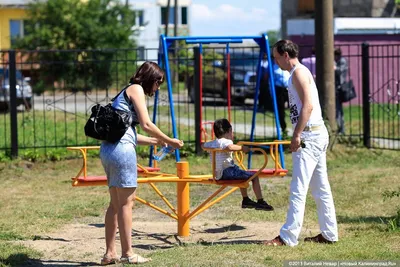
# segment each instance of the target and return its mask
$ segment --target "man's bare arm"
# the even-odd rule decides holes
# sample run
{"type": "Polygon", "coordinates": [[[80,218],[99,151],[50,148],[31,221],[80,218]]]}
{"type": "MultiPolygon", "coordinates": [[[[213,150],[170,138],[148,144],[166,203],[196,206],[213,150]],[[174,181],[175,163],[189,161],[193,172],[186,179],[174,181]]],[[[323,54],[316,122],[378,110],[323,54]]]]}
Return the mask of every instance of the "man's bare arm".
{"type": "Polygon", "coordinates": [[[299,115],[299,119],[296,126],[294,130],[292,142],[291,147],[292,151],[296,151],[300,146],[300,136],[306,125],[311,115],[313,108],[312,102],[311,91],[312,78],[306,70],[302,68],[299,68],[294,71],[292,80],[294,85],[296,89],[301,102],[302,102],[302,108],[299,115]]]}

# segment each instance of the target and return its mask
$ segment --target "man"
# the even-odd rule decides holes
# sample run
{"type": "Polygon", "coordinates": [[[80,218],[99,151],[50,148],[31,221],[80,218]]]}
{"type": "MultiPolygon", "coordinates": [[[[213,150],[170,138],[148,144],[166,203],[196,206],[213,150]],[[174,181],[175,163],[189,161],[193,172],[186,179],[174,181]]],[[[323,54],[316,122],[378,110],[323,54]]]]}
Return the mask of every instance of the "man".
{"type": "Polygon", "coordinates": [[[272,240],[264,242],[265,245],[282,246],[284,245],[293,246],[297,245],[303,222],[307,191],[310,186],[312,193],[317,205],[318,219],[321,233],[314,237],[307,237],[305,241],[321,243],[333,243],[338,240],[337,225],[334,205],[330,185],[328,179],[326,161],[326,151],[329,141],[329,136],[322,117],[317,88],[312,75],[308,69],[298,61],[298,46],[289,40],[280,40],[274,45],[273,52],[274,58],[277,64],[284,70],[289,71],[291,76],[289,80],[288,91],[289,95],[290,117],[294,131],[290,146],[292,152],[293,170],[292,179],[290,187],[289,209],[288,209],[286,222],[282,227],[278,236],[272,240]]]}
{"type": "Polygon", "coordinates": [[[271,98],[269,82],[268,67],[268,63],[267,54],[264,53],[263,60],[262,58],[261,65],[261,74],[260,87],[258,101],[258,107],[257,112],[259,112],[263,113],[267,111],[273,111],[271,103],[272,103],[272,98],[271,98]]]}
{"type": "Polygon", "coordinates": [[[334,64],[335,75],[336,109],[336,119],[338,127],[338,133],[343,134],[345,133],[344,120],[343,103],[341,98],[340,97],[340,91],[342,90],[342,86],[345,86],[346,80],[347,82],[348,69],[348,65],[346,59],[342,56],[342,52],[340,48],[336,48],[334,52],[335,66],[334,64]]]}

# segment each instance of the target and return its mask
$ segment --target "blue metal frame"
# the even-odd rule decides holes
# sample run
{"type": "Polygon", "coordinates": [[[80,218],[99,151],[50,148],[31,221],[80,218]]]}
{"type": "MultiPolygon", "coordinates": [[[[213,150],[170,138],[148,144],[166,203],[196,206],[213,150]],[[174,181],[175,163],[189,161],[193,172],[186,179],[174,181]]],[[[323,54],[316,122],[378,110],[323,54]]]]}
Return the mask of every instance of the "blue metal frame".
{"type": "MultiPolygon", "coordinates": [[[[257,73],[261,74],[261,61],[264,53],[266,53],[268,58],[270,83],[275,115],[277,134],[279,141],[282,138],[278,113],[272,65],[268,36],[264,34],[261,36],[227,36],[229,37],[215,36],[189,37],[185,36],[173,37],[166,37],[163,35],[160,36],[160,42],[158,58],[158,64],[165,69],[169,99],[174,138],[178,138],[174,109],[170,68],[168,57],[168,49],[174,41],[184,40],[186,43],[193,44],[199,44],[201,49],[202,44],[208,44],[212,43],[227,44],[227,49],[229,49],[229,43],[242,43],[244,39],[252,39],[259,45],[260,49],[259,61],[257,68],[257,73]]],[[[257,75],[256,89],[254,102],[250,140],[254,142],[254,131],[256,122],[257,104],[260,87],[261,75],[257,75]]],[[[156,92],[154,102],[153,117],[153,121],[155,124],[156,118],[158,96],[158,92],[156,92]]],[[[282,144],[279,147],[281,166],[285,169],[283,149],[282,144]]],[[[180,161],[180,155],[179,150],[175,150],[176,162],[180,161]]],[[[150,150],[150,161],[149,166],[152,166],[152,159],[153,149],[150,150]]],[[[250,169],[251,163],[251,152],[248,159],[248,166],[250,169]]]]}
{"type": "MultiPolygon", "coordinates": [[[[168,49],[172,43],[172,42],[168,40],[169,38],[162,35],[160,37],[160,44],[158,56],[158,63],[160,66],[165,68],[168,93],[170,108],[171,119],[172,123],[173,137],[178,139],[178,135],[175,117],[174,107],[174,103],[172,91],[171,75],[168,57],[168,49]]],[[[158,97],[158,90],[155,95],[153,114],[153,123],[157,122],[156,121],[156,116],[158,97]]],[[[178,148],[175,151],[176,162],[180,162],[180,153],[178,148]]],[[[153,147],[151,147],[150,157],[149,162],[149,166],[152,166],[152,159],[153,147]]]]}
{"type": "MultiPolygon", "coordinates": [[[[260,75],[257,75],[256,89],[253,109],[252,124],[250,139],[250,141],[254,141],[254,131],[256,123],[257,104],[259,94],[261,78],[261,63],[264,53],[268,54],[267,55],[269,75],[270,87],[273,103],[276,124],[277,136],[278,140],[282,139],[280,123],[278,114],[276,94],[275,91],[275,85],[272,65],[271,54],[268,36],[265,34],[263,34],[262,37],[259,37],[254,41],[259,45],[260,49],[259,60],[257,68],[257,73],[260,75]]],[[[279,144],[280,159],[282,168],[285,168],[284,156],[283,151],[283,146],[279,144]]],[[[248,158],[248,168],[252,167],[251,166],[251,152],[248,158]]]]}

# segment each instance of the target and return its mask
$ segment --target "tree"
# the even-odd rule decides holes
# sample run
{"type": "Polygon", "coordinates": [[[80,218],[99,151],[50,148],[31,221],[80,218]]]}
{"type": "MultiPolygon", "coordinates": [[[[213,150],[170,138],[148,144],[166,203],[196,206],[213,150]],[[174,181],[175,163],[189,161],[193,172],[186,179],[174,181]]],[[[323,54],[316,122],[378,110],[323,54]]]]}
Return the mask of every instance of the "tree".
{"type": "Polygon", "coordinates": [[[267,35],[268,37],[269,43],[271,46],[275,44],[279,39],[279,32],[275,30],[269,30],[271,31],[267,31],[267,35]]]}
{"type": "Polygon", "coordinates": [[[28,5],[28,19],[26,25],[26,35],[16,43],[16,48],[34,50],[52,50],[48,52],[34,53],[39,62],[55,62],[59,64],[40,64],[41,73],[47,73],[45,80],[51,84],[57,81],[62,81],[68,85],[90,89],[94,87],[105,88],[111,84],[111,63],[116,54],[116,49],[123,48],[131,48],[135,45],[131,38],[135,33],[132,29],[135,19],[135,13],[118,0],[52,0],[44,1],[36,0],[28,5]],[[64,50],[75,50],[74,52],[64,50]]]}

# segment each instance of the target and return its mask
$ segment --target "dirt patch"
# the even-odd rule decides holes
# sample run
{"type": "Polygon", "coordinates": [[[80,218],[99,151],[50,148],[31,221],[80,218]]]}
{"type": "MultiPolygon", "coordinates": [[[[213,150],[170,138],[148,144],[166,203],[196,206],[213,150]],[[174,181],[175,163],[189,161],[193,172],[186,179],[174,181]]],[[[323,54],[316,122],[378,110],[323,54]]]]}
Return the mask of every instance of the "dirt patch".
{"type": "MultiPolygon", "coordinates": [[[[190,237],[181,238],[176,235],[177,231],[177,222],[173,221],[162,220],[160,221],[134,221],[132,235],[134,251],[144,255],[155,249],[170,248],[177,246],[183,243],[194,243],[201,242],[218,244],[247,243],[269,239],[277,234],[282,224],[281,222],[244,222],[220,221],[216,222],[195,220],[192,221],[190,227],[190,237]]],[[[77,223],[66,225],[56,232],[43,236],[37,236],[34,240],[22,241],[18,242],[43,253],[43,257],[40,260],[32,262],[32,265],[39,266],[94,266],[98,264],[105,250],[104,229],[104,225],[101,218],[98,222],[84,223],[77,223]]],[[[119,239],[116,246],[119,248],[119,239]]]]}

